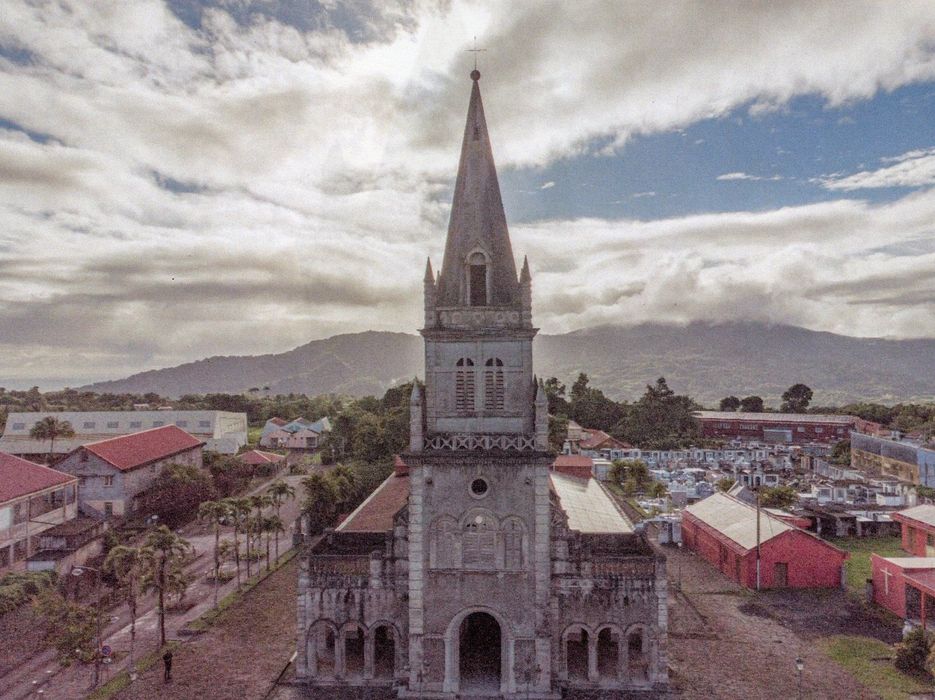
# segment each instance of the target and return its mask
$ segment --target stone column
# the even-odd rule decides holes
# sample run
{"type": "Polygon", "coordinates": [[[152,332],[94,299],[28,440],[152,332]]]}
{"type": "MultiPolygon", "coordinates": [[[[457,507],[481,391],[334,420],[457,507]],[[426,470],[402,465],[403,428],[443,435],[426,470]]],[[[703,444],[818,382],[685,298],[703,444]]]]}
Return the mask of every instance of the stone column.
{"type": "Polygon", "coordinates": [[[588,680],[591,682],[597,682],[599,679],[597,660],[597,635],[588,634],[588,680]]]}
{"type": "Polygon", "coordinates": [[[335,668],[334,677],[342,679],[346,677],[346,639],[344,631],[339,631],[335,639],[335,668]]]}
{"type": "Polygon", "coordinates": [[[364,640],[364,660],[363,677],[366,681],[374,678],[374,632],[366,632],[364,640]]]}

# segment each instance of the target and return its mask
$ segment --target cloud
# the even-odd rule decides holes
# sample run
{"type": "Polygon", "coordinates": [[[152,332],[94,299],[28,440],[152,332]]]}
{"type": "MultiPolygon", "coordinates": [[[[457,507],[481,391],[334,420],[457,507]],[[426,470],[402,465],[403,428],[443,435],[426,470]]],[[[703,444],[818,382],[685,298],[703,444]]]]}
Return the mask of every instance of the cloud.
{"type": "Polygon", "coordinates": [[[849,191],[861,189],[896,187],[919,187],[935,185],[935,148],[929,149],[917,149],[894,157],[882,158],[881,162],[894,164],[870,171],[864,171],[850,175],[835,174],[814,180],[827,189],[849,191]]]}
{"type": "Polygon", "coordinates": [[[655,197],[658,194],[654,191],[648,191],[644,192],[638,192],[633,194],[631,197],[636,198],[655,197]]]}
{"type": "MultiPolygon", "coordinates": [[[[481,56],[482,90],[499,167],[540,167],[582,154],[617,154],[635,134],[668,132],[740,109],[780,108],[795,96],[811,95],[832,107],[935,77],[935,13],[929,3],[694,3],[543,3],[451,2],[345,3],[235,2],[38,3],[6,0],[0,23],[0,185],[0,381],[27,383],[46,376],[68,381],[102,378],[216,354],[270,352],[344,330],[417,328],[420,281],[426,252],[439,265],[470,82],[468,46],[475,32],[487,52],[481,56]]],[[[864,334],[935,334],[924,284],[916,284],[900,301],[891,289],[860,297],[859,282],[875,268],[892,271],[908,256],[898,253],[931,237],[932,195],[924,192],[881,208],[850,200],[759,213],[711,214],[649,222],[577,219],[513,226],[514,249],[532,253],[537,321],[549,331],[628,320],[754,317],[864,334]],[[855,281],[855,292],[808,296],[832,280],[855,281]]],[[[881,169],[920,169],[928,152],[883,164],[881,169]]]]}
{"type": "Polygon", "coordinates": [[[730,172],[717,176],[715,180],[722,181],[740,181],[744,180],[751,181],[776,181],[784,179],[780,175],[766,176],[758,176],[749,174],[742,172],[730,172]]]}
{"type": "Polygon", "coordinates": [[[553,181],[548,181],[541,185],[539,189],[542,190],[549,189],[555,186],[555,182],[553,181]]]}

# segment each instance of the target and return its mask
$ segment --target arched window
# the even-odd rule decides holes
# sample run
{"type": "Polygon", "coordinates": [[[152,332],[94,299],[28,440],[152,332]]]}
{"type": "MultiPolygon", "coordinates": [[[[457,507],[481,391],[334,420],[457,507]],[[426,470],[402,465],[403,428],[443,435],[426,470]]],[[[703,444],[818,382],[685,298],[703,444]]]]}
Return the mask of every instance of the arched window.
{"type": "Polygon", "coordinates": [[[491,516],[478,513],[466,521],[464,528],[462,542],[462,564],[465,569],[493,569],[496,565],[496,522],[491,516]]]}
{"type": "Polygon", "coordinates": [[[455,390],[456,395],[455,400],[456,410],[460,412],[473,411],[475,406],[475,397],[474,362],[469,358],[462,358],[457,361],[456,383],[455,390]]]}
{"type": "Polygon", "coordinates": [[[469,306],[486,306],[488,302],[487,275],[488,268],[486,256],[483,253],[477,252],[469,256],[467,267],[469,299],[469,306]]]}
{"type": "Polygon", "coordinates": [[[504,406],[504,382],[503,361],[497,358],[491,358],[486,361],[485,380],[485,410],[503,410],[504,406]]]}

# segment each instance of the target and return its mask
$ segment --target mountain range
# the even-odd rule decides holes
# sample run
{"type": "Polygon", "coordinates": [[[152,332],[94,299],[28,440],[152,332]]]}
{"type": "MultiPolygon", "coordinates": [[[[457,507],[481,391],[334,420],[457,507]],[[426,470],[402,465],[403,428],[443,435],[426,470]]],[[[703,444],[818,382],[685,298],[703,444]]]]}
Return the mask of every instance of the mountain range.
{"type": "MultiPolygon", "coordinates": [[[[714,406],[726,395],[760,395],[768,405],[778,406],[780,394],[793,383],[802,382],[814,389],[813,405],[831,405],[863,400],[887,403],[935,399],[935,339],[896,340],[852,337],[790,326],[747,322],[712,324],[699,322],[686,325],[653,324],[596,327],[557,335],[539,335],[534,344],[534,363],[539,376],[555,376],[570,385],[580,371],[588,374],[592,384],[616,400],[636,400],[650,382],[663,375],[677,393],[689,395],[705,405],[714,406]]],[[[276,393],[379,395],[392,385],[423,374],[422,339],[415,334],[369,331],[313,341],[287,352],[255,356],[217,356],[169,368],[147,371],[119,380],[99,382],[82,388],[98,392],[133,393],[155,392],[172,398],[189,393],[240,393],[254,387],[276,393]]]]}

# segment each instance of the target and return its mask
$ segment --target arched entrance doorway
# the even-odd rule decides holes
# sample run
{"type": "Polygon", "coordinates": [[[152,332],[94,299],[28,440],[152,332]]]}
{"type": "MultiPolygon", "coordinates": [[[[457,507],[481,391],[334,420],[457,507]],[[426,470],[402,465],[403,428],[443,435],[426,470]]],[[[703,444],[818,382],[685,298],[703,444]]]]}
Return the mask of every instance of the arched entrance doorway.
{"type": "Polygon", "coordinates": [[[461,690],[499,692],[501,680],[501,632],[499,624],[493,616],[484,612],[476,612],[469,615],[462,621],[459,631],[459,666],[461,690]]]}

